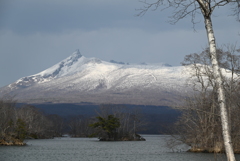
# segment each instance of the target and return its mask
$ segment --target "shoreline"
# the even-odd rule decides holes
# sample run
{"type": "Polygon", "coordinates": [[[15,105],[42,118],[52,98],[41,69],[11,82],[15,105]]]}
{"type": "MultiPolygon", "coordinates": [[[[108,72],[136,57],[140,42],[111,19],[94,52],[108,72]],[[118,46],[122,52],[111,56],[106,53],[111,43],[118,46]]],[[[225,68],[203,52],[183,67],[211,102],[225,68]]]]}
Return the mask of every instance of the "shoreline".
{"type": "Polygon", "coordinates": [[[4,140],[0,140],[0,146],[23,146],[28,145],[22,141],[21,141],[17,139],[13,139],[15,140],[10,140],[8,141],[4,140]]]}

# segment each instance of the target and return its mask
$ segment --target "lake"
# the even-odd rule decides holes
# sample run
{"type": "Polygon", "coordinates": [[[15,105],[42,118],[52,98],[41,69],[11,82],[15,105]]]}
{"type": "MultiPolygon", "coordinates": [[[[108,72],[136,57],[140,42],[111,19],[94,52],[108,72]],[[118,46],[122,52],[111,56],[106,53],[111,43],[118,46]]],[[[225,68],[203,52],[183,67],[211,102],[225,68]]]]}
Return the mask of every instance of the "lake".
{"type": "MultiPolygon", "coordinates": [[[[113,142],[101,142],[96,138],[69,138],[67,137],[50,139],[26,140],[27,146],[0,146],[0,161],[204,161],[215,161],[213,160],[225,161],[226,159],[224,154],[191,153],[185,152],[189,147],[183,145],[176,148],[174,153],[171,149],[166,147],[166,141],[171,136],[157,135],[142,135],[147,141],[129,141],[123,142],[119,141],[113,142]]],[[[240,155],[237,155],[237,160],[240,160],[240,155]]]]}

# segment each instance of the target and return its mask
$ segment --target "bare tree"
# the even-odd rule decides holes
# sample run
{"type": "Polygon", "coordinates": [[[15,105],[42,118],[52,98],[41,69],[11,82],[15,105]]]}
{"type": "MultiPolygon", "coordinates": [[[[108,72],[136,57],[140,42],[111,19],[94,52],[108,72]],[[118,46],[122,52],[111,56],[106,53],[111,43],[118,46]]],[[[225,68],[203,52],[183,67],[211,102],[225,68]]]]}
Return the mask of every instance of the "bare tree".
{"type": "Polygon", "coordinates": [[[63,120],[58,116],[54,115],[50,116],[46,116],[35,107],[31,105],[24,105],[20,107],[16,107],[16,101],[13,97],[5,95],[4,97],[0,98],[0,145],[25,145],[24,140],[26,138],[50,138],[61,135],[61,133],[63,126],[63,120]]]}
{"type": "Polygon", "coordinates": [[[52,138],[54,135],[54,131],[53,126],[55,126],[52,121],[51,121],[42,113],[35,107],[31,105],[23,105],[23,106],[17,109],[17,119],[20,119],[24,121],[25,122],[28,136],[34,138],[52,138]]]}
{"type": "Polygon", "coordinates": [[[53,137],[61,137],[63,136],[64,124],[65,126],[64,122],[65,123],[63,118],[60,116],[55,114],[51,114],[46,116],[48,120],[52,123],[52,127],[51,127],[53,135],[53,137]]]}
{"type": "Polygon", "coordinates": [[[76,116],[72,116],[69,121],[68,124],[68,125],[70,129],[70,135],[73,137],[87,137],[91,136],[92,132],[93,134],[93,129],[88,126],[89,124],[93,122],[93,119],[89,117],[86,117],[82,115],[78,115],[76,116]]]}
{"type": "MultiPolygon", "coordinates": [[[[191,73],[189,80],[193,86],[196,94],[186,99],[186,103],[182,109],[184,113],[177,123],[178,131],[181,140],[185,143],[191,145],[191,151],[199,151],[220,152],[224,152],[224,144],[222,135],[218,135],[222,132],[219,106],[217,98],[217,87],[214,80],[213,71],[212,66],[210,66],[210,56],[209,47],[199,54],[195,53],[194,54],[186,55],[183,63],[182,64],[187,67],[191,73]]],[[[238,152],[239,146],[238,140],[240,139],[239,120],[240,122],[238,115],[240,114],[238,97],[239,97],[240,80],[238,73],[237,73],[240,67],[239,63],[240,59],[238,51],[235,46],[226,46],[227,50],[223,50],[225,48],[217,49],[218,61],[223,73],[223,82],[224,90],[226,93],[226,101],[228,105],[229,123],[229,131],[232,137],[233,143],[233,148],[235,152],[238,152]]]]}
{"type": "Polygon", "coordinates": [[[222,126],[222,131],[227,157],[229,161],[235,161],[235,157],[233,152],[232,145],[231,137],[229,131],[229,126],[228,119],[227,108],[224,89],[222,76],[218,61],[217,54],[216,44],[214,32],[212,24],[212,14],[215,9],[219,7],[230,5],[232,6],[233,15],[237,16],[238,21],[239,20],[240,6],[240,0],[187,0],[189,1],[183,0],[157,0],[154,2],[148,2],[148,0],[141,1],[146,5],[140,11],[139,15],[143,15],[150,9],[156,10],[160,7],[167,8],[175,8],[172,17],[173,23],[175,23],[187,16],[191,16],[191,20],[194,25],[195,23],[195,18],[197,14],[201,13],[204,19],[205,27],[207,34],[211,58],[211,63],[213,68],[214,80],[217,88],[218,98],[218,102],[220,106],[220,111],[222,126]]]}
{"type": "MultiPolygon", "coordinates": [[[[17,122],[16,115],[17,115],[15,105],[16,102],[12,97],[6,96],[3,97],[5,98],[1,98],[0,101],[0,140],[8,140],[6,141],[12,140],[11,134],[12,135],[14,135],[15,129],[14,127],[16,122],[17,122]]],[[[1,145],[1,141],[0,143],[1,145]]]]}

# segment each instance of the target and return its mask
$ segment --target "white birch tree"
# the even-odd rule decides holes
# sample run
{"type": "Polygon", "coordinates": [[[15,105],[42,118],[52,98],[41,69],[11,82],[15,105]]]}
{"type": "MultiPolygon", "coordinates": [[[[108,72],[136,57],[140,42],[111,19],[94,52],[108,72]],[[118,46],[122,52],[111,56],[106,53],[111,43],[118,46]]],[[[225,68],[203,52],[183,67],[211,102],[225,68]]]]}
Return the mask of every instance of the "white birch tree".
{"type": "Polygon", "coordinates": [[[211,59],[214,75],[214,79],[217,86],[218,92],[218,101],[220,109],[221,118],[222,126],[222,132],[224,140],[224,144],[227,157],[229,161],[235,161],[235,157],[233,151],[231,138],[229,130],[229,125],[228,118],[226,101],[225,96],[225,92],[223,87],[223,83],[222,76],[217,57],[217,53],[215,37],[213,28],[212,23],[212,14],[215,9],[219,7],[228,6],[226,5],[231,5],[233,13],[231,14],[237,16],[237,20],[239,20],[240,6],[240,0],[155,0],[155,2],[148,0],[143,1],[139,1],[145,4],[138,15],[143,15],[150,9],[156,10],[160,7],[163,7],[163,9],[170,8],[174,8],[172,16],[173,23],[175,23],[187,16],[191,16],[191,20],[194,25],[195,23],[195,18],[196,14],[200,13],[203,15],[208,41],[210,51],[211,59]]]}

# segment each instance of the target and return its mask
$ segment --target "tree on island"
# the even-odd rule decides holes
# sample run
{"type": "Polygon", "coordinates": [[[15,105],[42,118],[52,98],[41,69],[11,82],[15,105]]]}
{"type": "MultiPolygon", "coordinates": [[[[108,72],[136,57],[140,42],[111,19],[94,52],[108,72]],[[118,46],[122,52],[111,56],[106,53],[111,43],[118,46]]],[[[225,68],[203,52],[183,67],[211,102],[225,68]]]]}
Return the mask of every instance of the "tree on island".
{"type": "Polygon", "coordinates": [[[222,128],[222,132],[224,143],[226,153],[229,161],[234,161],[236,160],[233,152],[232,143],[229,126],[229,120],[227,111],[227,107],[224,88],[223,85],[223,80],[217,56],[217,51],[215,37],[213,30],[212,21],[212,17],[213,11],[217,8],[224,6],[232,6],[233,15],[237,16],[238,21],[240,18],[239,16],[240,12],[240,0],[188,0],[190,1],[182,0],[155,0],[155,2],[150,1],[146,0],[139,0],[146,5],[140,11],[139,15],[144,15],[147,11],[153,7],[153,10],[157,10],[159,7],[163,7],[163,9],[170,8],[174,9],[173,13],[172,18],[174,24],[180,20],[188,16],[191,16],[191,20],[194,25],[196,16],[199,12],[203,16],[208,39],[210,58],[211,56],[211,62],[213,69],[213,79],[216,85],[218,102],[220,108],[220,112],[222,128]]]}
{"type": "Polygon", "coordinates": [[[96,128],[98,129],[98,133],[100,140],[108,141],[111,140],[117,140],[117,128],[121,127],[120,126],[120,123],[118,118],[117,118],[112,115],[108,115],[108,117],[107,118],[99,117],[101,116],[96,117],[98,120],[99,121],[92,124],[90,124],[90,127],[96,128]]]}
{"type": "Polygon", "coordinates": [[[126,106],[112,105],[108,105],[104,104],[106,105],[101,105],[101,106],[98,112],[97,111],[98,116],[96,117],[97,121],[95,121],[95,123],[89,125],[92,127],[96,129],[95,135],[96,134],[100,139],[101,140],[105,140],[132,141],[141,141],[146,140],[143,138],[138,134],[137,133],[146,123],[142,117],[141,113],[138,108],[137,110],[136,108],[131,109],[124,107],[126,106]]]}

